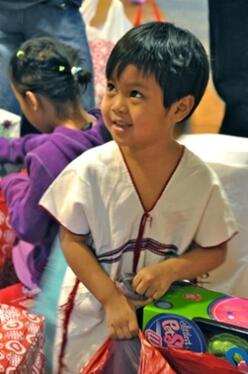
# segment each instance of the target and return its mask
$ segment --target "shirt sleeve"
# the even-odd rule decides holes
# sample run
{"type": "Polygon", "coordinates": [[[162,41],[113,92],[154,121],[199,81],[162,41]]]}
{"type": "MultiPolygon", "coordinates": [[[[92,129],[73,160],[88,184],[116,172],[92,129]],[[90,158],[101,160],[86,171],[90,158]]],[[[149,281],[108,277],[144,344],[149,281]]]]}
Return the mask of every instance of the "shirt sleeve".
{"type": "Polygon", "coordinates": [[[15,230],[19,238],[32,243],[38,243],[46,237],[51,227],[53,220],[38,204],[40,198],[44,192],[51,183],[53,179],[46,167],[37,156],[33,154],[29,159],[27,165],[27,176],[20,173],[14,173],[2,178],[1,186],[3,191],[4,196],[9,208],[10,223],[15,230]]]}
{"type": "Polygon", "coordinates": [[[14,163],[12,164],[20,163],[20,164],[24,162],[24,159],[28,152],[29,152],[38,146],[44,143],[47,139],[47,134],[37,134],[33,135],[27,135],[18,139],[8,139],[0,136],[0,163],[14,163]]]}
{"type": "Polygon", "coordinates": [[[87,218],[87,208],[90,204],[91,196],[89,183],[82,179],[78,174],[76,164],[77,166],[77,159],[76,162],[72,162],[55,180],[53,183],[45,193],[41,199],[39,204],[45,209],[63,226],[73,233],[80,235],[85,235],[89,233],[89,224],[87,218]]]}
{"type": "Polygon", "coordinates": [[[216,246],[227,241],[233,237],[238,231],[237,224],[236,220],[232,212],[229,202],[223,189],[219,184],[215,184],[212,189],[208,200],[204,210],[200,221],[195,238],[196,243],[203,247],[207,247],[216,246]]]}

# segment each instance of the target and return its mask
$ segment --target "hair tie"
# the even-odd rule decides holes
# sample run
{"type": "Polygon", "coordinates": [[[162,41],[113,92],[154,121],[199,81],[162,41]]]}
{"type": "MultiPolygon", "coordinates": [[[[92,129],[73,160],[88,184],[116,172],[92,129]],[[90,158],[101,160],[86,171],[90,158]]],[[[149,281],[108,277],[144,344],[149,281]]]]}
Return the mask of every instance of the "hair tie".
{"type": "Polygon", "coordinates": [[[65,71],[65,66],[61,65],[58,67],[58,71],[61,72],[65,71]]]}
{"type": "Polygon", "coordinates": [[[23,50],[19,50],[16,52],[16,56],[19,58],[24,57],[25,56],[25,52],[23,50]]]}
{"type": "Polygon", "coordinates": [[[83,70],[83,69],[84,68],[80,67],[73,66],[71,69],[71,74],[74,76],[76,76],[79,72],[83,70]]]}

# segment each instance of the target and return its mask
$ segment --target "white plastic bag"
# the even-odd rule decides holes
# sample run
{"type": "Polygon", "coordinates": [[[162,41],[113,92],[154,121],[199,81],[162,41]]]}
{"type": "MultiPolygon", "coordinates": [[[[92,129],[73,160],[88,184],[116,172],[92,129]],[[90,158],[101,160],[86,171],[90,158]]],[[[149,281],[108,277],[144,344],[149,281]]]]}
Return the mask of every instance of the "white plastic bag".
{"type": "Polygon", "coordinates": [[[80,9],[82,15],[86,26],[86,31],[90,49],[93,63],[93,69],[95,92],[95,99],[97,106],[100,104],[102,96],[105,90],[106,83],[105,76],[105,66],[110,53],[114,45],[133,25],[126,16],[122,2],[119,0],[112,0],[104,23],[101,28],[94,27],[90,25],[91,22],[96,13],[99,0],[84,0],[84,1],[80,9]]]}
{"type": "MultiPolygon", "coordinates": [[[[2,109],[0,109],[0,137],[4,137],[10,139],[15,139],[20,137],[21,122],[21,118],[20,116],[6,110],[2,109]]],[[[0,177],[10,173],[19,171],[22,166],[23,165],[17,165],[9,163],[4,163],[3,165],[0,161],[0,177]]]]}
{"type": "Polygon", "coordinates": [[[12,139],[21,137],[20,136],[20,123],[21,117],[11,112],[7,111],[3,109],[0,109],[0,136],[1,136],[12,139]]]}

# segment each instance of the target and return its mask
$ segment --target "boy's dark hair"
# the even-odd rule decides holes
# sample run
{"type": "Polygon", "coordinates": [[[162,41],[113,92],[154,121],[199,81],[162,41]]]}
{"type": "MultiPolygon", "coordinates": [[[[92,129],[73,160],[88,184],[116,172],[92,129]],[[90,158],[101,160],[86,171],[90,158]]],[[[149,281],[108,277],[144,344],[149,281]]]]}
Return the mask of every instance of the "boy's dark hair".
{"type": "Polygon", "coordinates": [[[209,76],[209,64],[207,55],[204,48],[201,43],[193,34],[170,23],[158,22],[150,22],[131,29],[118,41],[112,51],[106,66],[106,75],[107,79],[112,79],[115,74],[118,79],[126,67],[131,64],[137,67],[144,75],[148,74],[152,74],[161,88],[164,96],[164,106],[168,107],[174,102],[188,95],[192,95],[195,100],[194,106],[189,116],[193,112],[199,103],[205,90],[209,76]]]}
{"type": "Polygon", "coordinates": [[[23,95],[28,90],[44,96],[54,102],[60,105],[71,101],[72,103],[80,99],[80,95],[83,93],[91,79],[91,73],[83,69],[80,69],[81,63],[77,50],[53,38],[47,37],[37,37],[24,42],[14,54],[10,60],[9,69],[10,78],[15,88],[23,95]]]}

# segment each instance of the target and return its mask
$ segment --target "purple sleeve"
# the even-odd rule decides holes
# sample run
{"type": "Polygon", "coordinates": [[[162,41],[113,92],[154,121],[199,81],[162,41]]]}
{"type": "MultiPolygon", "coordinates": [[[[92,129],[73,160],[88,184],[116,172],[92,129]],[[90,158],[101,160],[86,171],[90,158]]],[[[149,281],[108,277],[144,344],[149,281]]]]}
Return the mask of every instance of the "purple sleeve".
{"type": "Polygon", "coordinates": [[[4,196],[9,208],[10,222],[19,237],[24,240],[33,243],[38,243],[48,235],[49,226],[53,220],[43,209],[38,206],[38,202],[44,192],[51,183],[54,178],[49,173],[49,172],[43,163],[34,154],[28,163],[28,175],[22,175],[18,173],[11,174],[3,178],[1,184],[4,196]]]}
{"type": "Polygon", "coordinates": [[[48,134],[35,134],[31,135],[27,135],[18,139],[8,139],[0,136],[0,163],[11,163],[15,164],[24,162],[24,158],[28,152],[29,152],[33,149],[42,144],[46,141],[48,134]]]}
{"type": "Polygon", "coordinates": [[[39,201],[46,190],[56,177],[70,161],[88,149],[106,142],[103,132],[105,128],[100,118],[95,126],[87,131],[80,133],[80,138],[75,132],[77,141],[71,135],[71,130],[62,127],[55,131],[53,135],[32,135],[24,146],[25,152],[30,151],[25,158],[25,164],[27,168],[27,175],[23,175],[18,173],[13,173],[2,178],[1,185],[5,199],[9,207],[10,223],[15,230],[19,238],[34,244],[39,243],[48,237],[51,232],[54,220],[44,209],[38,206],[39,201]],[[68,146],[68,136],[73,147],[68,146]],[[46,141],[48,136],[51,141],[46,141]],[[31,148],[36,148],[32,153],[31,148]],[[37,147],[43,143],[44,141],[44,145],[37,147]]]}

